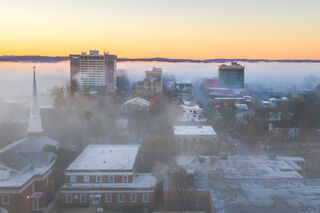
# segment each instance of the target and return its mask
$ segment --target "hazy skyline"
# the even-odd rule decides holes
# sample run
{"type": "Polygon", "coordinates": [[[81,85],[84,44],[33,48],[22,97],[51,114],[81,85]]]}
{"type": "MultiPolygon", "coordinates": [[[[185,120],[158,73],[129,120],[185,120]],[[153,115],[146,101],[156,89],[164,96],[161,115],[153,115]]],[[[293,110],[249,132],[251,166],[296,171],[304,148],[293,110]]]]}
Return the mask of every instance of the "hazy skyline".
{"type": "Polygon", "coordinates": [[[87,1],[66,1],[58,0],[54,1],[40,0],[25,1],[13,0],[0,0],[1,14],[0,55],[32,55],[65,56],[72,54],[77,54],[84,50],[94,49],[105,50],[122,57],[158,57],[204,59],[208,58],[289,59],[319,59],[320,53],[320,0],[270,0],[266,1],[248,0],[239,1],[235,0],[218,1],[214,0],[177,0],[173,1],[165,0],[158,1],[148,0],[132,1],[128,0],[110,1],[97,0],[87,1]]]}

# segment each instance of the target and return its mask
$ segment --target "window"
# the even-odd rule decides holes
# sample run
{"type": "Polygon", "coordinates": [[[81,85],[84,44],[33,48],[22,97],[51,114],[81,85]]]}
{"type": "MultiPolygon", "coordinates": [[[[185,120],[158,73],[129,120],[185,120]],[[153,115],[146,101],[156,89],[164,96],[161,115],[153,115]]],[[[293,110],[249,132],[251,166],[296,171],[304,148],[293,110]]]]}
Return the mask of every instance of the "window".
{"type": "Polygon", "coordinates": [[[80,194],[80,203],[85,203],[87,201],[87,197],[86,194],[80,194]]]}
{"type": "Polygon", "coordinates": [[[2,195],[2,204],[4,205],[6,205],[10,204],[10,199],[9,195],[2,195]]]}
{"type": "Polygon", "coordinates": [[[35,192],[35,186],[33,182],[32,185],[32,192],[35,192]]]}
{"type": "Polygon", "coordinates": [[[76,182],[76,178],[77,180],[76,176],[70,176],[70,182],[74,182],[72,183],[76,182]]]}
{"type": "Polygon", "coordinates": [[[128,176],[126,175],[124,176],[122,176],[122,182],[128,182],[128,176]]]}
{"type": "Polygon", "coordinates": [[[102,182],[102,176],[96,176],[96,182],[98,183],[102,182]]]}
{"type": "Polygon", "coordinates": [[[149,202],[149,193],[143,193],[143,202],[149,202]]]}
{"type": "Polygon", "coordinates": [[[119,193],[118,194],[118,201],[119,203],[122,202],[120,203],[124,202],[124,194],[125,193],[121,192],[119,193]]]}
{"type": "Polygon", "coordinates": [[[131,202],[136,202],[136,192],[132,192],[130,198],[131,202]]]}
{"type": "Polygon", "coordinates": [[[112,193],[106,193],[106,201],[107,203],[111,203],[112,201],[112,193]]]}
{"type": "Polygon", "coordinates": [[[66,194],[66,203],[72,203],[72,194],[66,194]]]}
{"type": "Polygon", "coordinates": [[[49,179],[47,177],[46,182],[47,187],[49,184],[49,179]]]}
{"type": "Polygon", "coordinates": [[[114,182],[114,176],[108,176],[108,182],[114,182]]]}
{"type": "Polygon", "coordinates": [[[89,182],[90,178],[90,177],[86,175],[85,177],[84,175],[84,182],[89,182]]]}

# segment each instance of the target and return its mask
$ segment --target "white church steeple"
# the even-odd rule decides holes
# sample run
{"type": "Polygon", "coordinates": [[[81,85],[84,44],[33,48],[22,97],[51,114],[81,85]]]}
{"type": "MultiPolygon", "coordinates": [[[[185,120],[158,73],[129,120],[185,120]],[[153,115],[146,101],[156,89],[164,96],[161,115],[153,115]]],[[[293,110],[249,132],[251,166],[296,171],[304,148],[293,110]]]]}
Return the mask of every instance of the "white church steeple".
{"type": "Polygon", "coordinates": [[[30,136],[37,136],[42,135],[43,129],[42,130],[42,125],[40,113],[38,106],[37,89],[36,81],[35,66],[33,66],[33,93],[31,107],[27,133],[30,136]]]}

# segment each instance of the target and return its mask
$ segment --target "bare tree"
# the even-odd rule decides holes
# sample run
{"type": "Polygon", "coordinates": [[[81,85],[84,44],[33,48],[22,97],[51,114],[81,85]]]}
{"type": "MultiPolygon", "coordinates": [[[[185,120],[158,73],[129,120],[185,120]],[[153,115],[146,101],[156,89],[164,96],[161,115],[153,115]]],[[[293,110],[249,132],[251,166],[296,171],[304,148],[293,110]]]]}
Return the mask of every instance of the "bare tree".
{"type": "Polygon", "coordinates": [[[169,163],[170,160],[176,155],[176,151],[174,143],[172,136],[162,135],[153,135],[146,138],[145,139],[143,143],[143,149],[141,163],[140,163],[142,171],[150,172],[152,168],[156,162],[165,163],[169,163]]]}
{"type": "Polygon", "coordinates": [[[194,175],[189,173],[183,168],[178,167],[177,170],[172,173],[169,180],[168,201],[169,206],[167,207],[171,210],[174,210],[180,212],[184,212],[189,209],[193,207],[192,202],[193,204],[194,188],[194,175]]]}

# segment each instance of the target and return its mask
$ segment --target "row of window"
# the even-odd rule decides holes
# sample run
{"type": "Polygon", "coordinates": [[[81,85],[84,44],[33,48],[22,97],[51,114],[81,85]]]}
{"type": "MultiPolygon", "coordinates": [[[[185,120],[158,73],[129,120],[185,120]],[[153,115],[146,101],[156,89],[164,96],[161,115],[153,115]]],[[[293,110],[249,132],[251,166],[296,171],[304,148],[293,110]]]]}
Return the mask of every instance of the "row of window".
{"type": "MultiPolygon", "coordinates": [[[[112,203],[113,197],[116,193],[113,193],[110,192],[106,193],[105,200],[106,203],[112,203]]],[[[72,203],[73,201],[73,199],[78,199],[78,195],[66,194],[66,203],[72,203]]],[[[121,192],[117,193],[117,199],[118,203],[122,203],[125,202],[125,196],[124,192],[121,192]]],[[[137,196],[136,192],[132,192],[131,194],[130,192],[130,202],[134,203],[137,202],[137,196]]],[[[149,202],[149,193],[142,193],[142,201],[145,203],[149,202]]],[[[87,194],[80,194],[80,203],[86,203],[87,201],[87,194]]]]}
{"type": "MultiPolygon", "coordinates": [[[[199,141],[200,142],[204,142],[202,141],[208,142],[212,141],[214,142],[217,140],[214,138],[205,138],[207,139],[201,138],[192,138],[192,141],[195,142],[199,141]]],[[[189,140],[191,140],[191,138],[187,137],[189,138],[177,138],[178,143],[179,142],[181,141],[185,142],[189,140]]]]}
{"type": "Polygon", "coordinates": [[[99,68],[95,69],[89,68],[87,69],[81,69],[80,72],[82,74],[86,73],[84,74],[96,73],[100,75],[104,75],[105,71],[104,69],[97,69],[99,68]]]}
{"type": "MultiPolygon", "coordinates": [[[[96,177],[95,175],[95,182],[97,183],[101,183],[102,181],[102,177],[101,175],[97,175],[96,177]]],[[[71,176],[70,177],[70,182],[75,183],[77,182],[77,178],[78,176],[73,175],[71,176]]],[[[90,182],[90,176],[86,175],[84,175],[83,178],[83,182],[87,183],[90,182]]],[[[115,179],[113,175],[109,175],[107,180],[109,181],[107,182],[113,183],[115,179]]],[[[129,181],[129,179],[128,175],[123,175],[122,178],[122,182],[126,182],[125,183],[129,181]]]]}
{"type": "Polygon", "coordinates": [[[84,75],[81,75],[80,78],[80,80],[85,81],[94,81],[92,80],[98,81],[96,80],[104,81],[105,77],[104,75],[99,76],[95,75],[88,76],[84,75]]]}
{"type": "Polygon", "coordinates": [[[81,80],[81,83],[105,83],[105,81],[103,80],[81,80]]]}

